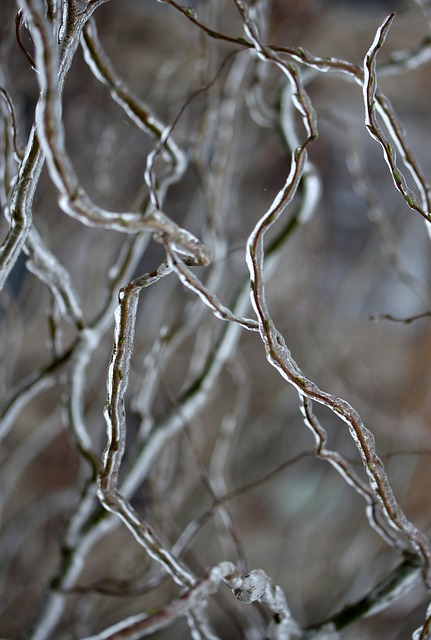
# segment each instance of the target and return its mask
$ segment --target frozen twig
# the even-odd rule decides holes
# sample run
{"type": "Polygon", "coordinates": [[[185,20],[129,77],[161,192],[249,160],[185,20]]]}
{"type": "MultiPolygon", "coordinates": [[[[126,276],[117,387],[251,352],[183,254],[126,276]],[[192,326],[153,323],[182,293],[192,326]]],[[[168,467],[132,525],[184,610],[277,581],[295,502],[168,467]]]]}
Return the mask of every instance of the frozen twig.
{"type": "MultiPolygon", "coordinates": [[[[72,164],[66,152],[64,127],[61,117],[61,98],[58,79],[60,72],[57,62],[58,50],[52,31],[44,16],[43,4],[37,0],[28,0],[25,4],[27,15],[31,22],[36,51],[36,64],[39,70],[38,77],[41,95],[37,110],[36,119],[38,137],[45,153],[52,179],[59,193],[59,203],[64,212],[86,225],[128,233],[135,233],[141,231],[150,231],[168,238],[174,249],[184,254],[197,265],[206,265],[211,257],[208,249],[188,232],[182,229],[171,220],[160,210],[148,212],[146,216],[130,212],[121,213],[108,211],[94,204],[81,186],[72,164]]],[[[76,28],[74,38],[79,38],[80,30],[76,28]]]]}
{"type": "Polygon", "coordinates": [[[300,399],[300,406],[306,426],[310,429],[314,436],[316,444],[314,454],[320,459],[327,460],[337,471],[346,482],[350,486],[360,495],[364,498],[367,503],[366,511],[371,527],[375,529],[380,536],[391,546],[395,548],[400,547],[396,537],[386,523],[382,521],[378,500],[370,487],[364,482],[360,478],[348,462],[342,455],[335,451],[327,449],[327,434],[314,413],[312,407],[312,403],[309,398],[302,396],[300,399]]]}
{"type": "Polygon", "coordinates": [[[293,153],[291,171],[284,188],[258,223],[249,238],[247,258],[251,279],[251,299],[259,321],[261,336],[264,343],[268,362],[277,369],[284,378],[296,388],[301,395],[326,406],[347,423],[352,437],[359,451],[369,479],[371,490],[377,499],[388,524],[398,536],[400,544],[404,545],[407,550],[414,549],[422,560],[425,581],[429,584],[431,580],[431,550],[428,538],[407,519],[396,500],[386,474],[383,463],[376,453],[373,435],[364,425],[358,413],[344,400],[321,390],[314,383],[307,379],[292,357],[282,336],[277,330],[266,306],[263,276],[263,239],[267,230],[292,198],[296,190],[304,161],[304,148],[299,148],[293,153]]]}
{"type": "Polygon", "coordinates": [[[243,576],[238,570],[235,565],[229,562],[223,562],[210,569],[205,577],[199,580],[182,594],[181,598],[172,602],[168,605],[144,614],[131,617],[111,627],[100,633],[84,639],[87,640],[137,640],[165,627],[172,625],[175,621],[218,590],[223,582],[231,590],[240,602],[248,604],[256,602],[260,603],[268,608],[272,616],[272,620],[267,631],[266,637],[270,640],[293,640],[300,637],[298,625],[294,622],[288,609],[281,589],[272,583],[271,579],[261,569],[256,569],[243,576]]]}
{"type": "MultiPolygon", "coordinates": [[[[414,549],[422,561],[424,580],[431,587],[431,547],[428,538],[407,519],[397,502],[386,474],[384,466],[375,449],[374,436],[364,425],[359,415],[346,401],[319,389],[316,384],[307,379],[292,357],[283,338],[276,328],[266,305],[263,271],[264,261],[264,238],[267,231],[276,221],[296,194],[299,182],[304,172],[307,145],[316,137],[314,112],[306,95],[297,83],[297,76],[292,70],[280,64],[279,60],[260,43],[250,23],[243,5],[235,1],[243,17],[247,34],[254,40],[259,56],[277,64],[282,69],[297,88],[296,106],[302,117],[308,137],[303,144],[292,152],[290,173],[283,188],[257,223],[248,240],[247,260],[251,282],[250,294],[252,303],[259,322],[260,331],[268,360],[290,384],[296,388],[301,396],[314,400],[326,406],[348,424],[351,435],[359,451],[373,493],[389,526],[397,536],[400,544],[405,547],[406,551],[414,549]]],[[[379,33],[376,43],[380,46],[383,35],[379,33]]],[[[392,19],[392,15],[384,24],[387,30],[392,19]]],[[[371,67],[374,61],[368,58],[371,67]]]]}
{"type": "Polygon", "coordinates": [[[351,147],[347,151],[347,156],[346,158],[347,166],[352,177],[352,186],[358,194],[365,202],[367,206],[367,214],[370,221],[377,231],[380,241],[382,252],[387,258],[402,281],[413,290],[417,292],[424,300],[428,300],[428,290],[424,283],[414,276],[406,268],[402,262],[396,240],[395,230],[391,224],[389,217],[386,215],[378,194],[372,187],[364,169],[357,147],[356,142],[352,140],[351,147]]]}
{"type": "Polygon", "coordinates": [[[401,194],[409,207],[422,215],[429,224],[431,221],[429,189],[420,170],[407,145],[401,124],[397,121],[387,97],[379,96],[380,113],[384,118],[385,123],[402,157],[403,161],[410,171],[420,191],[420,200],[408,186],[406,179],[397,164],[395,149],[385,136],[377,121],[375,113],[377,104],[377,86],[376,63],[377,54],[385,42],[389,30],[396,14],[390,14],[378,29],[374,40],[364,60],[364,91],[365,113],[365,124],[370,134],[382,147],[385,159],[388,165],[396,188],[401,194]]]}
{"type": "MultiPolygon", "coordinates": [[[[115,70],[107,55],[103,49],[98,37],[94,18],[85,25],[82,36],[82,45],[85,59],[95,76],[109,88],[112,97],[124,110],[138,128],[160,140],[166,127],[139,98],[135,96],[115,70]]],[[[171,183],[178,181],[184,172],[186,165],[186,157],[170,136],[163,140],[162,148],[165,157],[169,162],[171,168],[170,175],[163,175],[162,186],[165,193],[171,183]]]]}
{"type": "MultiPolygon", "coordinates": [[[[141,518],[129,502],[118,489],[118,478],[126,443],[126,425],[124,401],[125,392],[128,386],[135,331],[135,325],[139,294],[142,288],[153,284],[171,272],[171,268],[164,262],[156,271],[136,279],[120,291],[119,298],[120,304],[115,313],[116,322],[113,352],[107,382],[108,395],[105,410],[108,434],[108,443],[105,449],[101,468],[98,479],[98,494],[103,506],[123,520],[136,539],[145,549],[149,555],[160,564],[176,583],[182,586],[191,586],[194,582],[193,573],[174,557],[162,542],[149,524],[141,518]]],[[[207,627],[203,613],[204,602],[193,601],[194,609],[189,616],[189,624],[196,632],[195,638],[207,638],[212,640],[216,638],[207,627]]]]}

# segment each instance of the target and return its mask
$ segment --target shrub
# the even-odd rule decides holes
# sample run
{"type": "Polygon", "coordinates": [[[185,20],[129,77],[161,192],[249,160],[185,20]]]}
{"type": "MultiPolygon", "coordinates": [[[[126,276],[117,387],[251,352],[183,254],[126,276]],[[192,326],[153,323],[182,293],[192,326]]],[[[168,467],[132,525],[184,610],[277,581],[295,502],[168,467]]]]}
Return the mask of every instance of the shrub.
{"type": "Polygon", "coordinates": [[[0,264],[2,353],[2,529],[1,533],[2,637],[55,638],[248,638],[430,638],[431,546],[427,535],[429,498],[429,259],[430,191],[427,181],[427,147],[431,8],[425,0],[407,3],[398,14],[386,14],[384,4],[269,0],[202,0],[187,8],[173,0],[109,3],[104,0],[25,0],[5,3],[1,42],[1,202],[4,213],[0,264]]]}

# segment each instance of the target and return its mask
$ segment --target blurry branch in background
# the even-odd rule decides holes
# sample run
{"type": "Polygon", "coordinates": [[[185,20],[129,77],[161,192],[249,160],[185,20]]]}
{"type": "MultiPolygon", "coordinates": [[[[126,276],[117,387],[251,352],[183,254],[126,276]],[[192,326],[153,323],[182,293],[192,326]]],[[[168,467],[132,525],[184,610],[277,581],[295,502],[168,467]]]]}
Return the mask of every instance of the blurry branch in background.
{"type": "Polygon", "coordinates": [[[431,312],[424,312],[424,313],[409,317],[405,318],[397,318],[390,314],[378,313],[373,314],[370,319],[374,321],[385,320],[391,320],[389,321],[405,324],[410,324],[420,319],[428,318],[431,316],[431,312]]]}
{"type": "MultiPolygon", "coordinates": [[[[5,220],[0,255],[0,285],[7,308],[10,284],[22,257],[47,309],[43,339],[31,341],[30,306],[22,316],[24,373],[3,357],[5,394],[0,408],[0,436],[10,450],[1,471],[5,528],[0,539],[6,560],[0,581],[9,590],[9,568],[23,545],[15,540],[23,515],[15,509],[14,489],[43,454],[50,457],[66,427],[76,469],[67,489],[55,486],[29,515],[30,561],[36,564],[37,545],[55,520],[61,520],[60,558],[52,562],[18,632],[36,640],[71,635],[91,640],[140,638],[186,621],[184,638],[223,640],[225,621],[246,639],[338,638],[345,627],[385,609],[418,586],[431,589],[431,547],[428,535],[405,514],[370,428],[348,401],[317,386],[293,357],[295,337],[284,337],[272,309],[272,285],[290,287],[290,275],[283,272],[286,246],[292,247],[307,223],[311,226],[323,194],[319,169],[311,155],[319,136],[317,108],[308,85],[323,73],[362,87],[366,130],[380,145],[396,189],[408,207],[431,223],[429,186],[395,111],[377,85],[377,56],[396,17],[393,12],[382,22],[361,66],[338,58],[316,56],[304,48],[269,44],[271,1],[226,1],[244,35],[231,36],[215,29],[224,15],[216,0],[199,5],[200,14],[171,0],[160,1],[173,20],[183,20],[196,36],[196,60],[188,63],[186,93],[169,108],[150,106],[132,89],[100,42],[95,13],[107,0],[24,1],[19,3],[14,36],[38,84],[37,104],[27,143],[21,150],[22,113],[9,86],[11,72],[5,59],[0,90],[1,140],[1,203],[5,220]],[[290,566],[282,567],[284,585],[261,569],[247,566],[247,519],[232,507],[242,499],[280,480],[282,470],[318,461],[328,462],[348,488],[365,500],[365,521],[392,553],[391,560],[365,593],[348,605],[343,601],[318,625],[294,613],[290,566]],[[67,74],[80,47],[89,70],[148,143],[135,206],[117,210],[99,204],[70,148],[63,98],[67,74]],[[298,420],[293,426],[302,450],[258,473],[252,461],[241,462],[241,438],[258,452],[262,441],[253,442],[253,402],[262,382],[254,383],[255,370],[265,366],[261,342],[268,362],[297,393],[298,420]],[[285,153],[281,185],[264,205],[238,195],[243,171],[260,157],[257,150],[244,160],[251,125],[262,139],[275,134],[285,153]],[[118,605],[112,623],[83,597],[115,596],[139,594],[166,598],[163,606],[135,602],[136,615],[118,605]],[[363,466],[358,470],[332,434],[342,420],[363,466]],[[88,581],[93,561],[115,572],[118,589],[102,576],[88,581]],[[52,233],[43,217],[52,205],[44,201],[45,190],[54,195],[59,209],[52,233]],[[120,579],[125,555],[140,567],[139,581],[120,579]],[[81,260],[78,245],[88,238],[99,238],[102,248],[81,260]],[[70,255],[64,255],[55,237],[62,224],[70,230],[70,255]],[[237,467],[255,476],[231,488],[237,467]],[[193,191],[175,206],[171,191],[181,188],[193,191]],[[100,279],[90,283],[92,260],[102,262],[100,279]],[[246,367],[241,342],[246,340],[254,355],[246,367]],[[400,167],[401,163],[415,184],[415,193],[400,167]],[[200,552],[198,542],[205,535],[207,549],[200,552]],[[301,436],[311,431],[314,447],[301,436]],[[248,269],[237,266],[239,252],[248,269]],[[41,413],[32,423],[32,406],[41,413]],[[330,410],[320,417],[317,405],[330,410]],[[104,412],[107,442],[101,425],[104,412]],[[213,603],[222,610],[218,620],[213,603]]],[[[429,290],[401,267],[396,241],[353,145],[348,154],[352,185],[367,204],[383,250],[399,277],[426,302],[429,290]]],[[[429,35],[416,46],[390,54],[378,72],[387,76],[418,69],[431,59],[429,35]]],[[[270,407],[263,420],[269,441],[278,406],[270,380],[261,394],[270,407]]],[[[430,638],[430,615],[423,606],[423,622],[412,638],[430,638]]],[[[398,320],[391,313],[372,316],[409,324],[429,312],[398,320]]],[[[13,594],[2,605],[5,615],[20,607],[13,594]]],[[[17,292],[8,312],[20,316],[20,296],[17,292]]],[[[161,100],[167,103],[177,87],[173,82],[161,100]]],[[[2,329],[7,340],[7,313],[2,309],[2,329]]],[[[340,506],[337,533],[342,537],[343,510],[340,506]]],[[[330,382],[330,364],[325,362],[323,374],[330,382]]],[[[275,532],[267,525],[268,547],[275,532]]],[[[429,19],[429,5],[417,1],[429,19]]],[[[284,305],[301,306],[293,296],[284,305]]],[[[285,437],[284,421],[276,442],[285,437]]]]}

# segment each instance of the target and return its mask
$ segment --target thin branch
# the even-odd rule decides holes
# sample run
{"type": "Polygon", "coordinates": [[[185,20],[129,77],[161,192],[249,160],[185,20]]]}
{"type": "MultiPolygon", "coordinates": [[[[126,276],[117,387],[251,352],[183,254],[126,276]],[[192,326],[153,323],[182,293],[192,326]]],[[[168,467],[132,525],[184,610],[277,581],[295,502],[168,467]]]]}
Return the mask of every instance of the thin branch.
{"type": "Polygon", "coordinates": [[[7,107],[9,113],[12,131],[13,146],[15,159],[17,162],[22,161],[23,157],[23,151],[20,147],[18,141],[18,131],[16,115],[12,99],[8,92],[2,87],[0,87],[0,93],[4,100],[7,107]]]}
{"type": "Polygon", "coordinates": [[[21,30],[24,18],[22,8],[16,13],[15,24],[15,33],[17,42],[19,47],[24,54],[32,69],[36,71],[36,64],[32,56],[24,45],[21,39],[21,30]]]}
{"type": "Polygon", "coordinates": [[[409,188],[405,177],[397,165],[395,149],[387,139],[378,123],[375,115],[377,88],[376,61],[377,55],[384,43],[395,16],[392,12],[377,31],[375,38],[364,60],[364,82],[365,124],[370,135],[382,146],[385,160],[389,167],[396,189],[400,192],[408,206],[419,213],[427,222],[431,222],[430,204],[427,186],[415,160],[407,147],[401,125],[395,119],[392,108],[388,100],[380,95],[381,116],[386,114],[385,122],[396,144],[401,152],[403,161],[411,172],[421,193],[421,202],[417,197],[415,193],[409,188]]]}
{"type": "Polygon", "coordinates": [[[376,313],[371,314],[370,319],[372,321],[388,320],[390,321],[407,325],[412,323],[418,320],[431,317],[431,312],[426,312],[412,316],[402,318],[400,317],[396,317],[390,314],[382,313],[376,313]]]}

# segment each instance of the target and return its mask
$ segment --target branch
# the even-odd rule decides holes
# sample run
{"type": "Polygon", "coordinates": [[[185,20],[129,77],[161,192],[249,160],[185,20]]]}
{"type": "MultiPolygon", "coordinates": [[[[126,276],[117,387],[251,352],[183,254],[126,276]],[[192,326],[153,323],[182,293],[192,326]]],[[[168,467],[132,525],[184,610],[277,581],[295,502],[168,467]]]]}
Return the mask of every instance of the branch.
{"type": "Polygon", "coordinates": [[[377,31],[375,38],[364,60],[364,82],[363,86],[365,109],[365,124],[370,135],[382,146],[385,160],[388,165],[396,188],[400,192],[408,206],[419,213],[427,222],[431,222],[430,206],[428,188],[420,171],[417,164],[407,146],[401,125],[396,119],[389,101],[383,96],[379,97],[380,112],[383,117],[391,135],[402,155],[403,161],[410,171],[421,193],[421,202],[408,186],[405,177],[397,165],[395,149],[386,138],[375,116],[377,88],[376,63],[377,54],[385,42],[389,29],[395,17],[395,13],[389,15],[377,31]]]}
{"type": "Polygon", "coordinates": [[[300,637],[300,631],[298,625],[293,620],[280,587],[273,584],[271,579],[261,569],[256,569],[243,576],[231,562],[222,562],[210,569],[205,576],[182,594],[180,599],[174,601],[164,607],[154,609],[147,613],[130,617],[100,633],[84,639],[87,640],[137,640],[174,623],[179,618],[217,591],[222,583],[226,584],[240,602],[247,604],[256,602],[260,603],[269,609],[272,618],[266,637],[270,640],[293,640],[300,637]]]}

